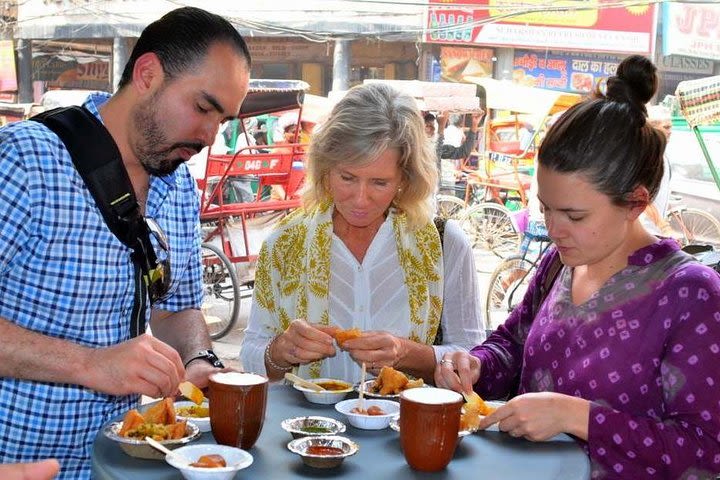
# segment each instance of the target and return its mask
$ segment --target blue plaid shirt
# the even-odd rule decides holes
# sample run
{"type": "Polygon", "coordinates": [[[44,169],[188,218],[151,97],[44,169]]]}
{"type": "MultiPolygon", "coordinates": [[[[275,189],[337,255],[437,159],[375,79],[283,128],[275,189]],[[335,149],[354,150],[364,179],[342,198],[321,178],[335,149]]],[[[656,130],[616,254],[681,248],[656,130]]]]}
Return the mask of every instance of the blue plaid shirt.
{"type": "MultiPolygon", "coordinates": [[[[128,340],[134,290],[131,252],[108,229],[93,199],[59,138],[44,126],[34,121],[12,123],[0,130],[0,286],[0,316],[26,329],[86,346],[102,348],[128,340]]],[[[37,382],[0,377],[0,463],[18,462],[50,457],[58,458],[62,466],[60,478],[77,480],[90,477],[90,458],[93,440],[105,422],[135,406],[139,397],[110,396],[75,385],[37,382]]],[[[202,299],[200,256],[199,205],[195,182],[184,164],[171,175],[151,178],[145,215],[155,219],[169,237],[172,280],[169,297],[155,304],[156,308],[173,311],[200,307],[202,299]]],[[[106,94],[93,94],[84,105],[99,118],[98,107],[110,97],[106,94]]]]}

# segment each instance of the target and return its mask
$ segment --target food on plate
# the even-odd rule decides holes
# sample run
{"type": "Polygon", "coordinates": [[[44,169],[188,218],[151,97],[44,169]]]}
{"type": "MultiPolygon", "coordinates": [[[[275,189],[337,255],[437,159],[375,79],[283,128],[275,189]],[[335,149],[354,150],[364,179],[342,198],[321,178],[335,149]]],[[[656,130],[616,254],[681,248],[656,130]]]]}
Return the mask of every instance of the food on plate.
{"type": "Polygon", "coordinates": [[[338,391],[350,389],[352,386],[345,382],[332,380],[330,381],[323,381],[313,382],[326,390],[333,391],[338,391]]]}
{"type": "Polygon", "coordinates": [[[181,417],[202,418],[209,417],[209,408],[207,407],[196,405],[189,405],[191,406],[180,407],[176,408],[176,414],[181,417]]]}
{"type": "Polygon", "coordinates": [[[210,454],[208,455],[203,455],[195,462],[190,464],[190,466],[204,468],[219,468],[227,466],[225,459],[221,455],[217,454],[210,454]]]}
{"type": "Polygon", "coordinates": [[[181,394],[198,405],[201,405],[204,399],[204,395],[202,391],[196,386],[192,383],[188,381],[184,381],[179,384],[179,390],[181,394]]]}
{"type": "Polygon", "coordinates": [[[356,407],[351,410],[351,413],[355,413],[357,414],[373,416],[384,415],[386,414],[381,407],[373,405],[367,409],[363,409],[356,407]]]}
{"type": "Polygon", "coordinates": [[[495,407],[489,407],[475,391],[470,394],[464,394],[467,403],[463,406],[460,421],[460,430],[475,431],[477,430],[482,416],[486,416],[495,411],[495,407]]]}
{"type": "Polygon", "coordinates": [[[334,456],[343,454],[343,450],[341,448],[329,446],[319,445],[311,445],[306,449],[307,454],[313,455],[330,456],[334,456]]]}
{"type": "Polygon", "coordinates": [[[334,336],[339,346],[342,346],[345,341],[353,339],[362,336],[362,331],[356,327],[351,329],[345,330],[339,329],[334,332],[334,336]]]}
{"type": "Polygon", "coordinates": [[[403,373],[388,366],[383,366],[378,377],[375,380],[371,388],[372,391],[381,395],[395,395],[407,389],[421,387],[425,384],[422,379],[411,380],[403,373]]]}
{"type": "Polygon", "coordinates": [[[133,409],[128,412],[123,419],[123,423],[118,435],[124,437],[142,439],[146,437],[150,437],[158,441],[181,438],[185,436],[186,428],[186,421],[177,422],[174,406],[173,398],[166,398],[151,407],[142,414],[137,409],[133,409]]]}

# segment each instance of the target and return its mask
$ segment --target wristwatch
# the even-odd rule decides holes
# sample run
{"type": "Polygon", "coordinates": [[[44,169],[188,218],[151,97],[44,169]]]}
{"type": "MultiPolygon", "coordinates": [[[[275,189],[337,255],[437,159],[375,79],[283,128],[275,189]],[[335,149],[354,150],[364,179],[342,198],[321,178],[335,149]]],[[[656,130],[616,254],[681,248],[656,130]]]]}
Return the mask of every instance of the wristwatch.
{"type": "Polygon", "coordinates": [[[212,365],[217,368],[224,368],[224,365],[221,361],[213,351],[209,349],[207,350],[203,350],[199,352],[184,364],[185,368],[192,362],[195,360],[200,359],[204,360],[208,362],[212,365]]]}

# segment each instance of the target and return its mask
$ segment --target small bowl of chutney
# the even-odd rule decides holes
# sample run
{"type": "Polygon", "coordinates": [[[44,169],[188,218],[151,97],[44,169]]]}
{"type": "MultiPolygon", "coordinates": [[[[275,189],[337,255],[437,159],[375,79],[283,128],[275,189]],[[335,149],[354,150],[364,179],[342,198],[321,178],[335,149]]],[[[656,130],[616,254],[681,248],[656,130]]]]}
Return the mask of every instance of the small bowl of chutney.
{"type": "Polygon", "coordinates": [[[313,403],[320,404],[334,404],[344,399],[347,395],[353,391],[353,385],[347,382],[341,380],[326,378],[308,379],[309,381],[318,385],[325,390],[319,391],[315,391],[297,384],[292,385],[294,388],[302,392],[307,400],[313,403]]]}
{"type": "Polygon", "coordinates": [[[289,418],[282,421],[281,427],[295,438],[300,438],[310,436],[318,436],[337,435],[346,432],[346,424],[330,417],[314,416],[303,416],[299,417],[289,418]]]}
{"type": "Polygon", "coordinates": [[[304,463],[310,467],[326,469],[329,468],[335,468],[341,465],[345,458],[357,453],[359,447],[354,441],[342,436],[314,436],[295,439],[288,443],[288,449],[292,452],[300,455],[304,463]]]}

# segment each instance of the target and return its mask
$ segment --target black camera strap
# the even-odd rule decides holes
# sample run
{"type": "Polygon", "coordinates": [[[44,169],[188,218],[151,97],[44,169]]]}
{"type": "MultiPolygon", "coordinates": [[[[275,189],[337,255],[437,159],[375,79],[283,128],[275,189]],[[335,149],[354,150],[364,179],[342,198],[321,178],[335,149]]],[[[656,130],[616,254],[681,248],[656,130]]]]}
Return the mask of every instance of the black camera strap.
{"type": "Polygon", "coordinates": [[[88,110],[82,107],[74,106],[50,110],[37,115],[30,119],[43,124],[56,133],[65,145],[77,170],[93,197],[109,229],[122,243],[133,250],[134,278],[135,297],[130,326],[130,338],[145,333],[145,312],[147,308],[149,276],[147,265],[147,259],[154,263],[155,251],[150,247],[149,230],[142,216],[130,179],[122,161],[121,155],[115,141],[102,123],[88,110]]]}

